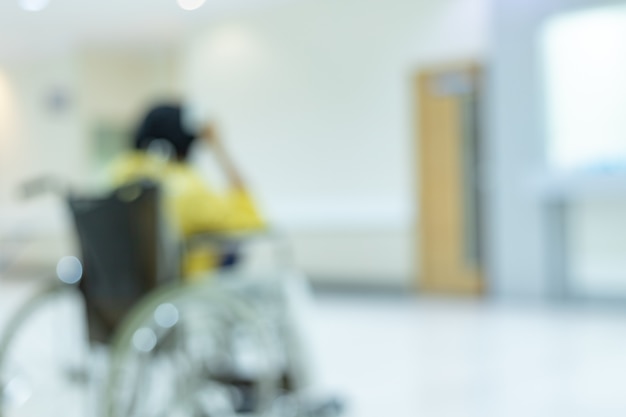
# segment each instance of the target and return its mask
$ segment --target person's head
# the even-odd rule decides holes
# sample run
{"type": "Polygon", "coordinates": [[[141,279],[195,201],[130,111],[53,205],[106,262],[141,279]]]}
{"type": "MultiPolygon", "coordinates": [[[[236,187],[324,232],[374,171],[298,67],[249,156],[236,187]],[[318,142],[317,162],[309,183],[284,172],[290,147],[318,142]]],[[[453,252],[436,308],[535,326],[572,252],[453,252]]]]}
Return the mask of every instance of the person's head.
{"type": "Polygon", "coordinates": [[[186,160],[191,145],[197,137],[185,128],[182,117],[182,110],[180,105],[169,105],[159,105],[152,108],[143,119],[138,128],[134,140],[134,148],[140,150],[147,150],[156,144],[165,142],[170,145],[177,160],[186,160]]]}

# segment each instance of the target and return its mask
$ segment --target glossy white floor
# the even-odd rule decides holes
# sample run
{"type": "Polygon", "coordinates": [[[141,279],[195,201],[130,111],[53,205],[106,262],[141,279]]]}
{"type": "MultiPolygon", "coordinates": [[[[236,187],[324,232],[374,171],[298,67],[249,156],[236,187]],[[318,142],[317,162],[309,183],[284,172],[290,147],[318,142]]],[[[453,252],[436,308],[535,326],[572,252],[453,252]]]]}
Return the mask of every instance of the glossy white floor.
{"type": "MultiPolygon", "coordinates": [[[[623,417],[626,413],[626,311],[494,305],[468,301],[415,299],[409,297],[324,295],[317,298],[315,323],[318,374],[325,387],[345,400],[347,417],[415,416],[432,417],[576,417],[580,416],[623,417]]],[[[0,327],[8,315],[31,290],[34,283],[0,282],[0,327]]]]}
{"type": "Polygon", "coordinates": [[[318,300],[319,333],[323,341],[319,348],[326,380],[344,394],[349,403],[348,417],[410,416],[437,417],[566,417],[589,416],[616,417],[626,415],[626,311],[608,311],[492,305],[461,301],[332,297],[318,300]]]}

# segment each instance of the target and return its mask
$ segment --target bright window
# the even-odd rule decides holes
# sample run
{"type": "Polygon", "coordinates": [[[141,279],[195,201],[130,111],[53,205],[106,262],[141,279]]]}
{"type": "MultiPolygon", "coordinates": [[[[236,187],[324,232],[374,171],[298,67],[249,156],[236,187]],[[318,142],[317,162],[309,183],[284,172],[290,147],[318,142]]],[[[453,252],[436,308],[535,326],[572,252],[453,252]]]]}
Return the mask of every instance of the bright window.
{"type": "Polygon", "coordinates": [[[548,156],[551,167],[563,171],[586,169],[608,166],[626,168],[626,7],[620,6],[566,14],[552,19],[545,25],[541,38],[544,67],[547,105],[548,156]]]}

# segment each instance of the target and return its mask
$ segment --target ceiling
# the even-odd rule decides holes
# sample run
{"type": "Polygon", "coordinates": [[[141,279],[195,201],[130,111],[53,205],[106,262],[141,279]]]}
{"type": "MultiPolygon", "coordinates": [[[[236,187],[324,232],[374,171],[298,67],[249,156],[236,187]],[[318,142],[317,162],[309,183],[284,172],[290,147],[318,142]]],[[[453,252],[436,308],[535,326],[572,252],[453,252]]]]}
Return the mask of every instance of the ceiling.
{"type": "Polygon", "coordinates": [[[0,64],[16,60],[33,58],[46,53],[55,53],[79,45],[87,45],[95,43],[122,44],[152,44],[175,43],[187,32],[205,24],[212,20],[238,11],[262,8],[273,4],[292,2],[297,0],[207,0],[203,6],[193,11],[182,10],[174,0],[51,0],[47,8],[39,12],[28,12],[21,9],[18,0],[1,0],[0,5],[0,64]]]}

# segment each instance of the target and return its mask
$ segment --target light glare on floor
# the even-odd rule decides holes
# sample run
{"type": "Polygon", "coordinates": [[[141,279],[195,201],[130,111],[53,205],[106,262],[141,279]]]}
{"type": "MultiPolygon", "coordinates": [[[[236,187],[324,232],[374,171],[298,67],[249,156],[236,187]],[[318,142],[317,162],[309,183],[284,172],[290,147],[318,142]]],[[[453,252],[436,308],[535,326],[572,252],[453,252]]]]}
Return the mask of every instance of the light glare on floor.
{"type": "Polygon", "coordinates": [[[26,11],[30,11],[34,12],[43,10],[47,7],[50,1],[51,0],[18,0],[19,4],[22,9],[26,11]]]}
{"type": "Polygon", "coordinates": [[[199,8],[204,4],[206,0],[177,0],[178,4],[182,9],[187,10],[194,10],[199,8]]]}

